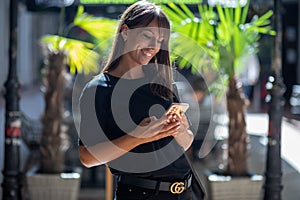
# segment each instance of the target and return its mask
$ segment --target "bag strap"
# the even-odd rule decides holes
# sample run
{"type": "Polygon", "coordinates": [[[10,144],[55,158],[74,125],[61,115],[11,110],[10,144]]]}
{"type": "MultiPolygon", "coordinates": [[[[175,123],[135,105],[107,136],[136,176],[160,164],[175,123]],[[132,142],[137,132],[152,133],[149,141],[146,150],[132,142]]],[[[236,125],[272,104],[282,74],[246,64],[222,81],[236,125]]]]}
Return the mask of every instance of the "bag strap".
{"type": "MultiPolygon", "coordinates": [[[[201,191],[199,191],[201,196],[201,199],[205,200],[207,199],[206,195],[207,193],[203,185],[199,176],[192,163],[192,162],[183,148],[182,149],[182,150],[186,160],[188,163],[192,173],[193,177],[197,183],[198,186],[201,191]]],[[[179,102],[181,102],[177,87],[176,82],[173,82],[173,92],[175,96],[175,98],[177,98],[179,102]]],[[[190,121],[189,118],[188,121],[190,121]]]]}
{"type": "Polygon", "coordinates": [[[191,161],[186,152],[183,149],[185,157],[189,165],[192,172],[193,177],[192,178],[196,181],[198,186],[201,191],[200,190],[201,199],[206,200],[207,198],[207,192],[202,183],[200,178],[191,161]]]}

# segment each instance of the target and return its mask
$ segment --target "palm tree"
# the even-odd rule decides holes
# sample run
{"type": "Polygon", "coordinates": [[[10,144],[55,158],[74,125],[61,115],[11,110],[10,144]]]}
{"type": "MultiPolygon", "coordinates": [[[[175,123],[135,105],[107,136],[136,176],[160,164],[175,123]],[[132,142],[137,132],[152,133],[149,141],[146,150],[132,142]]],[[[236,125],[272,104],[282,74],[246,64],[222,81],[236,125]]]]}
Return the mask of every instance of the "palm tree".
{"type": "MultiPolygon", "coordinates": [[[[98,65],[99,59],[104,53],[105,49],[108,49],[109,41],[111,34],[115,28],[117,21],[92,16],[84,12],[84,8],[79,6],[77,13],[72,24],[67,27],[67,31],[76,26],[81,28],[91,35],[96,38],[96,41],[104,41],[99,45],[83,41],[62,36],[62,30],[59,35],[47,35],[41,38],[41,41],[46,50],[46,69],[45,86],[46,90],[44,95],[45,101],[45,109],[42,118],[41,157],[40,173],[61,173],[64,169],[64,155],[69,146],[63,125],[63,101],[65,86],[65,75],[68,70],[71,74],[78,73],[82,73],[86,74],[98,71],[98,65]]],[[[62,17],[64,13],[64,8],[62,8],[62,17]]]]}
{"type": "Polygon", "coordinates": [[[217,74],[216,78],[210,87],[210,90],[220,95],[226,86],[226,92],[227,108],[229,119],[228,158],[227,168],[225,172],[226,174],[239,176],[248,174],[247,163],[247,148],[248,138],[246,133],[245,110],[247,101],[241,90],[236,77],[236,73],[241,67],[241,58],[247,55],[256,53],[258,49],[258,42],[261,34],[275,35],[275,32],[270,29],[270,17],[274,14],[270,10],[260,17],[255,16],[248,22],[246,22],[250,0],[243,8],[239,3],[235,8],[227,7],[223,7],[219,4],[216,5],[216,12],[212,6],[203,5],[199,5],[197,16],[184,4],[178,5],[171,3],[163,7],[173,24],[174,37],[171,41],[175,41],[172,45],[173,53],[181,56],[178,62],[179,66],[183,67],[190,64],[193,72],[209,70],[214,70],[217,74]]]}

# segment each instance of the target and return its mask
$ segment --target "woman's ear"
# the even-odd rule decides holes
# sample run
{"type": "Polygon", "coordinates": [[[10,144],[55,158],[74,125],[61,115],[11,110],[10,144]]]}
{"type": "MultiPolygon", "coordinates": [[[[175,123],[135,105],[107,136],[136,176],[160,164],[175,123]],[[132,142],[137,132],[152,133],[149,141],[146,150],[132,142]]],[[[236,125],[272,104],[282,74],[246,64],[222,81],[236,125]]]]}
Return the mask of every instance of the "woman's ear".
{"type": "Polygon", "coordinates": [[[121,34],[123,38],[124,42],[125,40],[125,43],[128,37],[128,32],[126,31],[130,28],[125,24],[123,24],[121,28],[121,34]]]}

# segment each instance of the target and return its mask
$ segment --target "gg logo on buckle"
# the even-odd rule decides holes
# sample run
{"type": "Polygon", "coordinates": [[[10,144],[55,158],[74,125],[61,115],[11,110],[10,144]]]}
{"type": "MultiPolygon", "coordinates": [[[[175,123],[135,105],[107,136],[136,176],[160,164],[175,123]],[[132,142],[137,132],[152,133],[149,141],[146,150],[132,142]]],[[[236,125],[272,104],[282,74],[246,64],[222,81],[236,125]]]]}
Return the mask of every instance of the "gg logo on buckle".
{"type": "Polygon", "coordinates": [[[185,190],[184,183],[182,182],[174,182],[170,187],[170,192],[173,194],[180,194],[185,190]]]}

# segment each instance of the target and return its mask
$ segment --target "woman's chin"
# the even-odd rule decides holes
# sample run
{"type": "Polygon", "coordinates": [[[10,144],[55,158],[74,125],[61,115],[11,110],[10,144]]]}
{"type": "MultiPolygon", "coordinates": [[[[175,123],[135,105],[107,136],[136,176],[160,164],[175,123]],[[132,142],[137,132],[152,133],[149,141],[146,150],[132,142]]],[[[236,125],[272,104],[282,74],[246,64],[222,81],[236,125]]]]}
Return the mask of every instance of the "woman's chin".
{"type": "Polygon", "coordinates": [[[143,65],[148,65],[150,62],[150,60],[146,60],[148,61],[142,61],[140,62],[142,66],[143,65]]]}

